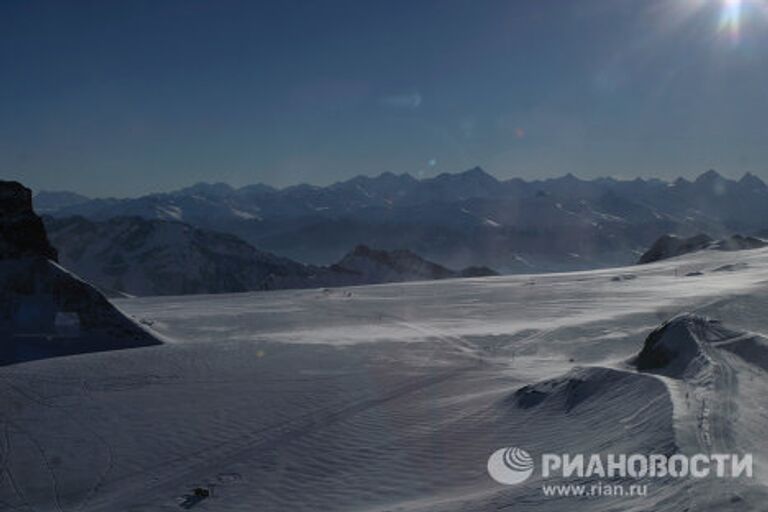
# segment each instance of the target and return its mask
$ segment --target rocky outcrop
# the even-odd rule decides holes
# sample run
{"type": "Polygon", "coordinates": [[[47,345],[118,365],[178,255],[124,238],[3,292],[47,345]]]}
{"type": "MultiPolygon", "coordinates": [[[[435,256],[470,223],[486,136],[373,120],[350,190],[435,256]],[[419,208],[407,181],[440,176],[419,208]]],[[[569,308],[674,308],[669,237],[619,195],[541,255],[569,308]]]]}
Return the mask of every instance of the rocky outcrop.
{"type": "Polygon", "coordinates": [[[0,181],[0,260],[30,256],[40,256],[57,262],[57,252],[49,242],[41,219],[33,212],[31,191],[19,183],[11,181],[0,181]]]}
{"type": "Polygon", "coordinates": [[[706,249],[726,251],[732,251],[761,248],[768,246],[766,242],[758,238],[739,235],[737,234],[721,240],[715,240],[705,234],[701,234],[687,238],[667,234],[660,237],[638,260],[639,264],[651,263],[706,249]]]}
{"type": "Polygon", "coordinates": [[[454,272],[438,264],[425,260],[413,252],[406,250],[397,250],[389,251],[372,249],[364,245],[358,245],[333,267],[349,272],[367,276],[369,281],[390,281],[420,279],[442,279],[456,276],[454,272]]]}
{"type": "Polygon", "coordinates": [[[628,362],[639,371],[664,375],[675,379],[692,380],[702,383],[724,374],[724,369],[733,363],[723,356],[723,351],[734,354],[747,363],[764,371],[768,370],[768,341],[759,334],[732,329],[718,320],[690,313],[681,313],[661,325],[648,335],[640,352],[628,362]]]}
{"type": "Polygon", "coordinates": [[[704,233],[687,238],[683,238],[673,235],[668,234],[660,237],[640,258],[638,262],[640,264],[650,263],[667,259],[703,249],[709,246],[714,240],[704,233]]]}
{"type": "Polygon", "coordinates": [[[692,370],[697,371],[707,365],[710,359],[708,354],[710,350],[706,340],[710,337],[709,333],[719,334],[724,330],[718,321],[691,314],[681,314],[664,323],[649,334],[646,339],[642,349],[633,362],[639,371],[663,373],[672,376],[680,376],[692,370]]]}
{"type": "Polygon", "coordinates": [[[125,316],[94,288],[58,265],[56,252],[49,243],[41,220],[32,210],[30,190],[15,182],[0,182],[0,224],[2,228],[2,247],[0,251],[0,354],[0,364],[53,355],[139,346],[158,343],[153,335],[125,316]]]}
{"type": "Polygon", "coordinates": [[[340,271],[361,276],[362,281],[368,283],[422,280],[431,280],[462,277],[479,277],[497,275],[494,271],[486,267],[469,267],[460,271],[455,271],[425,259],[408,250],[377,250],[364,245],[360,245],[355,248],[331,268],[340,271]]]}

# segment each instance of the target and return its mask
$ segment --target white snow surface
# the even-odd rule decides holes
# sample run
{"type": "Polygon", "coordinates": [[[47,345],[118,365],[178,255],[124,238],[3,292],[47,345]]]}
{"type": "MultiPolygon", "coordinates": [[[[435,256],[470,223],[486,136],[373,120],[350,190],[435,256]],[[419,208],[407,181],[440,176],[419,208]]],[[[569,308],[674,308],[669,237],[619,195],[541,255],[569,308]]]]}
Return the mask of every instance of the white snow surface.
{"type": "MultiPolygon", "coordinates": [[[[763,510],[766,497],[768,448],[763,432],[768,420],[768,353],[762,334],[768,334],[768,249],[729,253],[703,252],[649,265],[575,273],[446,280],[333,289],[115,300],[117,307],[158,332],[164,345],[48,359],[0,367],[0,510],[47,511],[207,511],[599,511],[763,510]],[[540,475],[519,486],[498,485],[485,473],[488,455],[505,446],[518,446],[530,452],[581,453],[753,453],[756,477],[736,480],[651,480],[647,497],[554,498],[542,496],[540,475]],[[651,330],[684,311],[720,320],[727,327],[690,335],[705,344],[708,364],[681,375],[639,371],[631,364],[651,330]],[[198,502],[189,496],[198,485],[213,489],[213,495],[198,502]]],[[[675,346],[676,340],[663,339],[663,347],[675,346]]]]}

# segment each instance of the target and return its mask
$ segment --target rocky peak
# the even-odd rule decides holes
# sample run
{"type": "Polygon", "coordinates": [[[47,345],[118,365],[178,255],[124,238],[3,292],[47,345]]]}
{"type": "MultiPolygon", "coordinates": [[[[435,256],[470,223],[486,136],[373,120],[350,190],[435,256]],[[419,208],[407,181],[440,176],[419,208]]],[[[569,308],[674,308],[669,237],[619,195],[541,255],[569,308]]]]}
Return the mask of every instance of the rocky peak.
{"type": "Polygon", "coordinates": [[[32,206],[32,195],[30,190],[17,182],[9,181],[0,181],[0,259],[13,259],[28,256],[41,256],[57,262],[57,253],[48,240],[41,218],[34,213],[32,206]]]}
{"type": "Polygon", "coordinates": [[[640,264],[650,263],[667,259],[704,249],[712,244],[715,240],[705,234],[700,234],[687,238],[682,238],[671,234],[667,234],[661,236],[641,257],[638,262],[640,264]]]}
{"type": "Polygon", "coordinates": [[[748,172],[739,180],[739,184],[747,188],[754,190],[762,190],[766,189],[766,184],[760,178],[748,172]]]}
{"type": "Polygon", "coordinates": [[[725,181],[725,178],[716,171],[714,169],[710,169],[699,176],[695,181],[696,183],[701,184],[713,183],[718,182],[725,181]]]}

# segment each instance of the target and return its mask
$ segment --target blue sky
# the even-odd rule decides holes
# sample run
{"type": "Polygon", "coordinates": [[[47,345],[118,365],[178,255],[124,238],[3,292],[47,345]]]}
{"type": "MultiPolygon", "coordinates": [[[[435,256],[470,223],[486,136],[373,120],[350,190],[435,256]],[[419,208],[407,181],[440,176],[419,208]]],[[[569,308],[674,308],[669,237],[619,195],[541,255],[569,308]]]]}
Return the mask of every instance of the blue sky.
{"type": "Polygon", "coordinates": [[[280,186],[302,182],[324,184],[356,175],[394,171],[426,176],[480,166],[500,177],[547,177],[572,172],[581,177],[692,176],[712,167],[732,177],[750,171],[768,180],[768,0],[553,0],[461,1],[449,0],[195,1],[68,1],[2,0],[0,8],[0,177],[21,180],[35,189],[68,189],[92,195],[130,195],[173,189],[199,181],[224,181],[236,185],[263,182],[280,186]]]}

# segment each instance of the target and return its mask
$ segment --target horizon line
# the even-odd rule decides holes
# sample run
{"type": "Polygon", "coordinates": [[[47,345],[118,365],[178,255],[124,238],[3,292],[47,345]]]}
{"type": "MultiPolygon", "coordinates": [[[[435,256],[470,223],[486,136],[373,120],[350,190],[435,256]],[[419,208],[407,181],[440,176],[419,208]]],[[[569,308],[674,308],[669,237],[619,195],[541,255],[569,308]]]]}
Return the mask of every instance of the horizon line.
{"type": "MultiPolygon", "coordinates": [[[[383,171],[377,174],[358,174],[346,179],[334,181],[325,185],[309,183],[305,181],[283,186],[276,186],[260,181],[239,186],[223,181],[200,181],[170,189],[124,196],[110,195],[88,195],[72,189],[44,189],[36,190],[32,189],[33,197],[41,193],[73,193],[91,199],[132,199],[156,195],[172,194],[201,185],[210,186],[225,186],[235,191],[250,187],[261,186],[277,191],[283,191],[304,186],[319,189],[332,187],[362,178],[374,180],[385,176],[404,177],[409,177],[417,182],[427,182],[445,176],[459,176],[479,171],[501,183],[505,183],[513,181],[521,181],[528,184],[532,183],[553,181],[571,177],[579,181],[587,183],[605,180],[612,180],[618,182],[645,181],[643,182],[656,181],[672,184],[681,180],[686,182],[693,183],[701,177],[712,173],[728,181],[737,182],[747,177],[753,177],[765,183],[763,179],[751,171],[744,171],[740,177],[733,177],[711,168],[702,172],[691,179],[681,176],[674,178],[668,178],[652,176],[643,176],[627,177],[623,175],[605,176],[600,176],[592,178],[582,178],[570,171],[564,174],[542,178],[527,179],[520,176],[501,178],[478,165],[462,171],[452,172],[445,171],[431,176],[420,176],[407,172],[398,173],[391,171],[383,171]]],[[[3,181],[17,181],[23,185],[31,188],[20,180],[11,179],[3,181]]]]}

